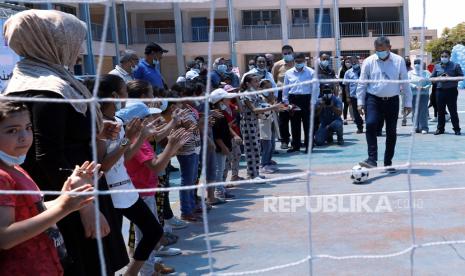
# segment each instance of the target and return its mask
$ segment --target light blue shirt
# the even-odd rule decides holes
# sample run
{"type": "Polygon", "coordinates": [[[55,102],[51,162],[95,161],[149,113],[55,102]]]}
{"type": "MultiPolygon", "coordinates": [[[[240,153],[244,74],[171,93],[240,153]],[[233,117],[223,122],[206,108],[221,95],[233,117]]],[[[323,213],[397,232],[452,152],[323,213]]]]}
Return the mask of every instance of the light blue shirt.
{"type": "MultiPolygon", "coordinates": [[[[360,77],[360,70],[356,71],[352,68],[348,70],[347,70],[344,76],[344,80],[348,79],[349,80],[358,80],[360,77]]],[[[342,83],[349,87],[349,89],[350,97],[355,98],[357,97],[356,90],[357,92],[358,83],[354,82],[347,82],[345,81],[342,83]]]]}
{"type": "Polygon", "coordinates": [[[313,83],[308,83],[300,85],[296,85],[291,87],[285,87],[289,85],[298,84],[303,82],[312,80],[314,76],[314,70],[308,67],[304,67],[302,71],[297,71],[295,67],[286,71],[284,79],[284,84],[285,88],[283,90],[283,103],[289,104],[288,99],[289,95],[312,95],[312,103],[314,104],[319,96],[319,90],[314,88],[315,84],[313,83]]]}
{"type": "Polygon", "coordinates": [[[417,82],[411,82],[410,85],[411,90],[413,95],[416,95],[418,92],[418,88],[420,88],[420,94],[424,94],[429,95],[429,89],[431,88],[432,84],[430,80],[429,79],[431,75],[428,70],[421,70],[421,72],[417,72],[416,70],[412,70],[408,72],[408,74],[409,80],[413,80],[417,82]]]}
{"type": "MultiPolygon", "coordinates": [[[[392,80],[408,80],[406,65],[403,58],[391,52],[387,60],[384,61],[378,58],[376,54],[372,55],[366,59],[364,61],[361,69],[360,80],[373,80],[377,81],[392,80]]],[[[365,105],[365,99],[367,93],[380,97],[391,97],[399,95],[402,87],[404,95],[404,107],[412,107],[412,94],[410,88],[409,83],[391,83],[376,82],[372,83],[359,83],[357,89],[357,105],[365,105]]]]}
{"type": "MultiPolygon", "coordinates": [[[[276,88],[274,90],[274,92],[275,97],[278,97],[278,91],[277,86],[271,73],[267,71],[266,70],[265,76],[263,79],[270,81],[272,85],[272,88],[276,88]]],[[[241,82],[242,82],[245,76],[251,74],[260,75],[258,76],[263,76],[263,72],[258,70],[257,68],[253,68],[243,75],[241,82]]],[[[265,92],[264,94],[266,94],[265,92]]],[[[267,94],[266,96],[268,96],[267,94]]]]}

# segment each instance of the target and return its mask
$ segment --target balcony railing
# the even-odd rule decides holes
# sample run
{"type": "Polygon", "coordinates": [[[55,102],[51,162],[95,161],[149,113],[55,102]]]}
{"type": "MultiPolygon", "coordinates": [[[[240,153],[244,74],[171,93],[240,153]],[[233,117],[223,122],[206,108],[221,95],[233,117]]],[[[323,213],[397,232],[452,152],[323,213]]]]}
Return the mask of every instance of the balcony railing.
{"type": "Polygon", "coordinates": [[[155,42],[160,43],[175,43],[176,37],[174,28],[145,28],[143,37],[144,39],[143,43],[155,42]]]}
{"type": "Polygon", "coordinates": [[[237,40],[272,40],[281,39],[282,35],[281,30],[281,25],[276,24],[274,25],[242,25],[237,28],[237,40]]]}
{"type": "MultiPolygon", "coordinates": [[[[103,25],[93,23],[91,24],[92,36],[93,40],[97,41],[101,41],[103,30],[103,25]]],[[[111,27],[108,27],[107,33],[106,36],[106,41],[109,42],[114,42],[113,31],[111,27]]]]}
{"type": "Polygon", "coordinates": [[[340,23],[340,31],[341,37],[357,37],[380,36],[403,36],[403,21],[384,21],[382,22],[348,22],[340,23]]]}
{"type": "MultiPolygon", "coordinates": [[[[318,33],[317,34],[318,28],[318,24],[291,24],[293,25],[289,25],[289,37],[292,39],[297,39],[316,38],[318,33]]],[[[332,23],[322,23],[321,36],[323,38],[328,38],[333,37],[332,23]]]]}
{"type": "MultiPolygon", "coordinates": [[[[190,28],[186,28],[184,34],[184,41],[187,42],[207,42],[209,39],[209,35],[210,27],[208,26],[193,26],[190,28]]],[[[214,26],[214,41],[228,41],[229,39],[229,27],[227,26],[214,26]]]]}

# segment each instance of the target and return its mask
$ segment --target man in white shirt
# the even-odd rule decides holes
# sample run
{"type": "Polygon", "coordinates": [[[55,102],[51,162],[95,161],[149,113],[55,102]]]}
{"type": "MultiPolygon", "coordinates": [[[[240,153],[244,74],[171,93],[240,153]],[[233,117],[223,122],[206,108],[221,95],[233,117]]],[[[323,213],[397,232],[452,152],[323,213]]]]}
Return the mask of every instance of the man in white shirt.
{"type": "Polygon", "coordinates": [[[291,120],[292,146],[287,152],[299,152],[301,145],[301,125],[303,122],[305,152],[308,152],[309,140],[310,116],[310,110],[311,102],[315,103],[318,97],[319,91],[316,93],[312,83],[307,83],[299,85],[296,85],[297,84],[313,80],[314,70],[306,66],[305,55],[304,53],[299,53],[294,56],[295,65],[285,73],[284,81],[283,98],[282,100],[284,104],[290,104],[299,108],[300,110],[291,111],[290,122],[291,120]],[[289,85],[295,85],[291,87],[285,87],[289,85]]]}
{"type": "MultiPolygon", "coordinates": [[[[408,82],[402,83],[389,83],[383,82],[389,80],[408,80],[408,76],[405,61],[402,57],[391,52],[390,40],[386,37],[378,37],[374,43],[376,53],[367,58],[363,63],[360,75],[360,80],[378,81],[369,83],[359,83],[357,89],[357,101],[358,109],[361,115],[365,114],[366,126],[366,136],[368,147],[368,159],[359,163],[362,167],[372,168],[377,166],[378,151],[377,142],[377,131],[380,118],[384,118],[386,125],[386,148],[384,158],[384,166],[391,166],[394,154],[397,135],[396,130],[399,111],[399,97],[401,86],[405,94],[404,110],[405,114],[411,111],[412,103],[412,95],[408,82]]],[[[395,172],[395,168],[388,168],[386,172],[391,173],[395,172]]]]}
{"type": "Polygon", "coordinates": [[[139,60],[139,58],[135,52],[131,50],[125,50],[121,55],[120,57],[119,64],[114,67],[116,68],[109,72],[109,74],[117,75],[118,76],[122,78],[125,82],[126,83],[135,79],[132,75],[132,72],[136,70],[138,66],[139,60]]]}

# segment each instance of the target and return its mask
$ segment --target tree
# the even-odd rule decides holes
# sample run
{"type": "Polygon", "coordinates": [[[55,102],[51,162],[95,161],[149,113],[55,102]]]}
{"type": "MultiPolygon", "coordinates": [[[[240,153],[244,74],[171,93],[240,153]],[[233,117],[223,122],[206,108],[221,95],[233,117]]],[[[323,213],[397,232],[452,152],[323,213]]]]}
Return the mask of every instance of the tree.
{"type": "Polygon", "coordinates": [[[459,24],[451,29],[445,28],[441,36],[437,39],[431,41],[426,45],[425,49],[432,54],[433,59],[439,59],[441,51],[446,50],[451,51],[453,46],[460,44],[465,44],[465,22],[459,24]]]}

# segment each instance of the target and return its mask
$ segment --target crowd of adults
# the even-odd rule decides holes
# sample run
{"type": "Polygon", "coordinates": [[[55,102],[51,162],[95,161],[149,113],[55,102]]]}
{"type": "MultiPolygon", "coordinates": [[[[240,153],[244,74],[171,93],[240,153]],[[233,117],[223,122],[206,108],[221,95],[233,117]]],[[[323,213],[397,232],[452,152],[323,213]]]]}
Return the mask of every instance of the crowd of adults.
{"type": "MultiPolygon", "coordinates": [[[[279,165],[271,158],[278,153],[275,144],[280,140],[280,148],[290,153],[307,152],[313,148],[333,144],[344,145],[344,125],[354,122],[357,134],[366,133],[368,158],[359,164],[371,168],[378,165],[377,139],[385,125],[386,139],[385,165],[391,173],[396,141],[398,116],[401,108],[402,125],[406,125],[406,117],[418,105],[418,118],[413,122],[417,133],[428,133],[429,99],[437,115],[437,135],[445,133],[447,106],[455,135],[461,135],[457,110],[457,81],[431,82],[428,78],[464,76],[460,66],[450,61],[450,51],[441,52],[441,59],[429,72],[420,60],[411,61],[392,53],[389,38],[379,37],[374,41],[375,53],[362,61],[356,56],[343,58],[340,72],[333,71],[333,61],[328,54],[321,53],[312,69],[305,53],[295,53],[291,45],[286,45],[281,48],[282,59],[275,62],[273,54],[260,54],[248,62],[246,72],[240,76],[229,59],[221,57],[213,60],[211,73],[207,70],[209,61],[200,56],[187,63],[185,73],[169,88],[161,73],[160,65],[166,50],[156,43],[148,43],[142,56],[132,50],[125,50],[114,70],[100,76],[97,97],[103,100],[96,111],[96,121],[91,121],[91,110],[86,102],[53,103],[42,99],[84,100],[91,98],[95,80],[78,81],[70,70],[77,60],[86,32],[85,24],[72,15],[54,11],[28,10],[14,15],[5,24],[4,33],[9,46],[23,58],[17,65],[3,95],[22,97],[37,101],[13,102],[2,96],[0,110],[0,190],[40,190],[85,192],[94,189],[116,191],[110,195],[99,195],[100,225],[96,225],[95,203],[91,195],[70,195],[50,196],[0,194],[0,266],[7,275],[98,275],[102,265],[97,254],[97,228],[102,238],[106,268],[109,276],[126,266],[125,275],[158,275],[174,273],[175,269],[163,264],[162,258],[183,253],[180,249],[169,247],[180,238],[173,231],[202,221],[202,209],[196,189],[180,190],[180,218],[174,216],[168,192],[154,192],[153,188],[170,186],[171,159],[176,158],[179,164],[181,186],[193,186],[199,183],[201,167],[205,166],[207,183],[243,180],[238,168],[243,154],[245,159],[247,179],[257,180],[279,171],[279,165]],[[203,101],[182,100],[187,97],[205,95],[208,79],[212,88],[208,113],[203,101]],[[127,252],[121,228],[123,216],[131,222],[127,252]],[[97,129],[97,164],[92,162],[92,131],[97,129]],[[89,185],[97,169],[103,172],[97,188],[89,185]],[[204,143],[207,153],[204,161],[201,154],[204,143]],[[410,79],[410,83],[387,82],[410,79]],[[180,98],[176,101],[167,101],[162,98],[180,98]],[[317,77],[322,82],[310,82],[317,77]],[[161,102],[149,101],[161,97],[161,102]],[[207,115],[208,125],[202,124],[207,115]]],[[[208,211],[234,197],[229,186],[209,187],[206,199],[208,211]]]]}

